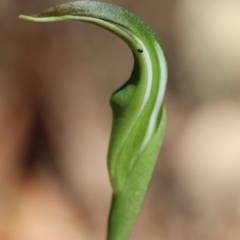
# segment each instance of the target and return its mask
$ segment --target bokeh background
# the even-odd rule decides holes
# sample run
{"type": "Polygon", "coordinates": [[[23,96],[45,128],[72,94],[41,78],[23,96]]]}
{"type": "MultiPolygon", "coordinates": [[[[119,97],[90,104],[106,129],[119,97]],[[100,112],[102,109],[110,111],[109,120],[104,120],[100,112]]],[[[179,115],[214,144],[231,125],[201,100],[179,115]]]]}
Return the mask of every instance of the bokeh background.
{"type": "MultiPolygon", "coordinates": [[[[17,19],[19,14],[32,14],[54,5],[64,3],[64,0],[0,0],[0,240],[104,240],[106,233],[106,225],[111,193],[106,166],[106,156],[111,126],[111,111],[108,103],[111,93],[127,80],[132,70],[133,60],[130,50],[120,39],[103,29],[86,23],[67,22],[43,24],[31,23],[17,19]]],[[[158,33],[166,52],[169,64],[169,82],[165,100],[168,113],[168,124],[164,143],[145,204],[131,236],[131,240],[236,240],[240,238],[240,51],[240,2],[235,0],[210,0],[206,1],[188,0],[150,0],[146,1],[108,0],[107,2],[119,5],[130,10],[148,23],[158,33]]]]}

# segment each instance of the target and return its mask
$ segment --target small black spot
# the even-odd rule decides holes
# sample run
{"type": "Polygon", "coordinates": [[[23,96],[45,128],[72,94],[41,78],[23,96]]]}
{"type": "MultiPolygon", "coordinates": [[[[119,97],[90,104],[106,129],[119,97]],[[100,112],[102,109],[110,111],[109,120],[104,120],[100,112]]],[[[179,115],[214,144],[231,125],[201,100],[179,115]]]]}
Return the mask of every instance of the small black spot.
{"type": "Polygon", "coordinates": [[[143,53],[143,49],[138,49],[138,52],[143,53]]]}

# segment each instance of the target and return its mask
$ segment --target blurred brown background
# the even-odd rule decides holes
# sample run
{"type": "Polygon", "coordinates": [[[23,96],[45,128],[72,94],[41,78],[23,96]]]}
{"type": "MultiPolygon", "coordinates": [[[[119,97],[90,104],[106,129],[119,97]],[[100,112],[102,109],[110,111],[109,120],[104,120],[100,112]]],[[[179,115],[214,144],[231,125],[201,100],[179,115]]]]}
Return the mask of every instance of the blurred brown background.
{"type": "MultiPolygon", "coordinates": [[[[32,14],[54,5],[64,3],[64,0],[0,0],[0,240],[7,240],[99,240],[105,239],[107,218],[110,201],[111,191],[106,168],[106,156],[111,126],[111,111],[108,103],[111,93],[127,80],[132,70],[133,60],[128,47],[114,35],[98,27],[85,23],[67,22],[43,24],[25,22],[17,18],[19,14],[32,14]]],[[[119,5],[130,10],[148,23],[158,34],[165,48],[169,64],[169,80],[166,102],[168,113],[168,125],[164,144],[147,199],[131,238],[133,240],[236,240],[240,238],[240,69],[240,2],[235,0],[202,1],[192,0],[152,0],[144,1],[110,0],[106,2],[119,5]]]]}

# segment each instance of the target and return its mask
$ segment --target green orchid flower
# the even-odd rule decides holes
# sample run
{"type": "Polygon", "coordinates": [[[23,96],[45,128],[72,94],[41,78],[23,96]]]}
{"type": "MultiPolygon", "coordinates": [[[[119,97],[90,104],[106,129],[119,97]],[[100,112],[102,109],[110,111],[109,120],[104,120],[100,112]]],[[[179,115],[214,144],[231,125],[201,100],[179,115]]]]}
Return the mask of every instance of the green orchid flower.
{"type": "Polygon", "coordinates": [[[113,113],[113,123],[107,162],[111,184],[113,189],[112,205],[109,217],[107,240],[127,240],[142,206],[158,157],[164,134],[166,123],[166,114],[163,103],[167,80],[167,65],[163,50],[156,34],[141,20],[136,16],[123,8],[102,2],[90,1],[76,1],[54,7],[32,16],[25,16],[21,15],[20,18],[31,21],[40,22],[53,22],[69,20],[73,20],[87,22],[95,24],[108,30],[115,34],[125,41],[132,51],[134,58],[134,67],[130,78],[123,86],[113,93],[110,101],[113,113]]]}

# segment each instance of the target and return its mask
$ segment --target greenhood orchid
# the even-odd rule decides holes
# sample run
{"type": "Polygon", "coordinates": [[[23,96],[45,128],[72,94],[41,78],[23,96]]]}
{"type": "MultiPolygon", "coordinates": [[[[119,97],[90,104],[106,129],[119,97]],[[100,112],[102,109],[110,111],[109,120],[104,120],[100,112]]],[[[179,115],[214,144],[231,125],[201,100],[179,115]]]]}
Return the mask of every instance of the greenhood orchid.
{"type": "Polygon", "coordinates": [[[54,7],[32,16],[25,16],[21,15],[20,18],[31,21],[40,22],[53,22],[69,20],[81,21],[95,24],[108,30],[120,37],[130,48],[134,57],[134,67],[131,75],[128,81],[121,87],[113,93],[110,101],[113,113],[113,122],[108,154],[107,164],[111,183],[113,190],[112,205],[109,217],[107,240],[127,240],[142,206],[158,157],[164,134],[166,122],[166,114],[163,102],[167,80],[167,65],[163,50],[156,34],[141,20],[133,14],[123,8],[102,2],[90,1],[76,1],[54,7]]]}

